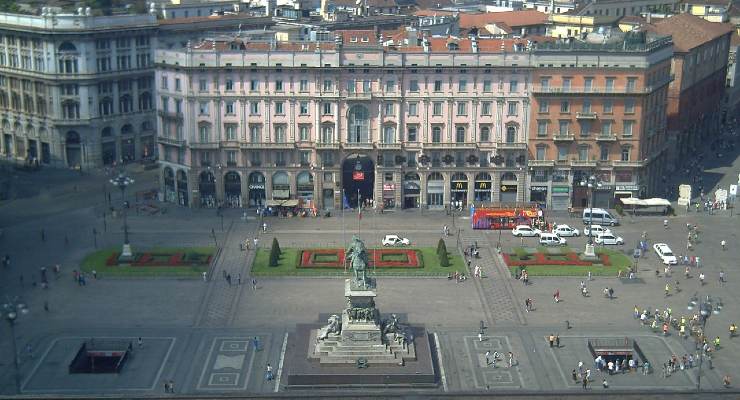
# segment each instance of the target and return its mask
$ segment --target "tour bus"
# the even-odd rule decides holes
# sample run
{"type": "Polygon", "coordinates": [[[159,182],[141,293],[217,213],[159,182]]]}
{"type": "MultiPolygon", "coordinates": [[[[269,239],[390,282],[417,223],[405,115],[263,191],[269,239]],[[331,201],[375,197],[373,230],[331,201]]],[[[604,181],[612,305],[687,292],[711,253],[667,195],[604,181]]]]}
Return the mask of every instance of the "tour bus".
{"type": "Polygon", "coordinates": [[[536,203],[525,203],[517,205],[508,205],[504,204],[493,206],[472,207],[471,211],[472,229],[505,230],[512,229],[518,225],[531,225],[533,221],[542,217],[542,212],[536,203]]]}

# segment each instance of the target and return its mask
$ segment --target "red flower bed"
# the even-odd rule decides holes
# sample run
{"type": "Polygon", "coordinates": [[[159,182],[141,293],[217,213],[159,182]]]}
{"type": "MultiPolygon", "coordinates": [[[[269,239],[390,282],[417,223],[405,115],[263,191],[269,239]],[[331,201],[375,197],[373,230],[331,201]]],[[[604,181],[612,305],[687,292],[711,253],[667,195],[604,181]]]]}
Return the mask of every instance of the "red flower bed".
{"type": "MultiPolygon", "coordinates": [[[[137,267],[160,266],[188,266],[210,264],[212,257],[211,255],[207,256],[204,260],[201,261],[187,260],[185,253],[161,254],[160,253],[154,254],[146,252],[148,253],[134,253],[134,260],[128,265],[137,267]]],[[[106,266],[115,266],[119,265],[118,259],[121,254],[117,252],[113,252],[106,260],[106,266]]]]}
{"type": "MultiPolygon", "coordinates": [[[[515,260],[511,258],[509,254],[503,253],[503,259],[508,266],[520,266],[543,265],[562,265],[585,266],[589,266],[594,265],[594,262],[581,260],[579,259],[577,254],[572,252],[564,255],[569,259],[567,260],[558,260],[548,259],[546,254],[538,252],[531,255],[532,259],[528,260],[515,260]]],[[[601,262],[605,266],[610,266],[611,264],[608,254],[599,254],[598,256],[601,262]]]]}
{"type": "MultiPolygon", "coordinates": [[[[370,267],[385,268],[393,267],[394,268],[416,268],[421,267],[418,256],[416,251],[404,249],[369,249],[370,267]],[[406,261],[383,261],[383,255],[400,254],[406,257],[406,261]]],[[[312,249],[308,250],[303,250],[300,257],[299,268],[344,268],[345,256],[345,251],[341,249],[312,249]],[[316,255],[336,255],[336,261],[316,261],[316,255]]]]}

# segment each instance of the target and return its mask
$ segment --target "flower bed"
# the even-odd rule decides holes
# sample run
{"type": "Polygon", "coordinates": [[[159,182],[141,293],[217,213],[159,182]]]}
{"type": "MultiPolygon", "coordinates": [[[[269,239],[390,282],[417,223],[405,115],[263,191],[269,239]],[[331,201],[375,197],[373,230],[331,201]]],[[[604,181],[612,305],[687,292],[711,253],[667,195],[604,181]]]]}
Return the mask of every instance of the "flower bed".
{"type": "MultiPolygon", "coordinates": [[[[421,264],[417,251],[405,249],[369,249],[370,267],[383,268],[420,268],[421,264]]],[[[298,268],[344,268],[345,256],[345,251],[341,249],[312,249],[308,250],[302,250],[299,260],[298,268]]]]}
{"type": "MultiPolygon", "coordinates": [[[[193,253],[154,253],[147,252],[143,253],[134,253],[132,262],[127,265],[138,267],[161,266],[175,266],[173,267],[206,265],[210,264],[212,256],[203,254],[193,253]]],[[[121,253],[117,252],[113,252],[106,260],[106,266],[119,266],[118,259],[121,253]]]]}
{"type": "Polygon", "coordinates": [[[532,259],[524,260],[520,259],[521,255],[509,254],[503,253],[503,259],[508,266],[554,265],[590,266],[598,264],[601,264],[605,266],[611,266],[611,262],[607,254],[599,254],[598,257],[600,262],[593,262],[579,259],[577,254],[572,252],[555,256],[551,256],[548,254],[538,252],[528,256],[532,259]],[[565,260],[561,259],[566,256],[565,260]]]}

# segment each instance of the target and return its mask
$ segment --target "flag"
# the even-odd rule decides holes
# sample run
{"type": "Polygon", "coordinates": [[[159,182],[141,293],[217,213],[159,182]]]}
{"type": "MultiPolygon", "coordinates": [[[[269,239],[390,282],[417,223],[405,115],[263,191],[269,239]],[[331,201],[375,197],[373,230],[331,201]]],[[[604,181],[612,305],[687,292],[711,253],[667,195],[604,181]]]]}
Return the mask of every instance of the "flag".
{"type": "Polygon", "coordinates": [[[358,217],[360,221],[362,218],[362,209],[359,205],[358,208],[358,217]]]}

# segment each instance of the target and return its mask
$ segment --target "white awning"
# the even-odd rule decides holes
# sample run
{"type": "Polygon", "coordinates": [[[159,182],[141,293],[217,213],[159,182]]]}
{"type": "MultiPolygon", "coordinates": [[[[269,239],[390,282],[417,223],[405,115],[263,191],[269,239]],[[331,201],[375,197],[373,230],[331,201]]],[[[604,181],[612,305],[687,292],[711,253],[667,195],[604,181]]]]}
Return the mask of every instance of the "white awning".
{"type": "Polygon", "coordinates": [[[620,198],[621,202],[626,205],[647,206],[669,206],[672,204],[668,200],[660,198],[643,199],[635,198],[620,198]]]}

